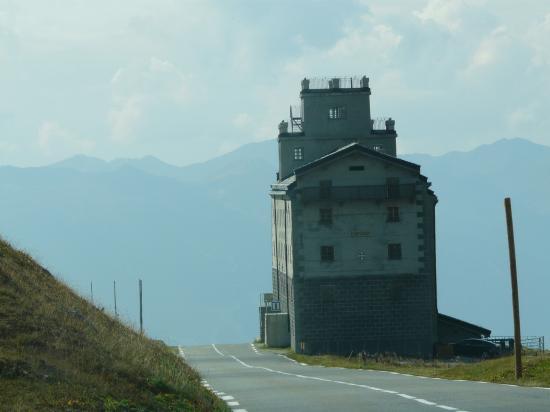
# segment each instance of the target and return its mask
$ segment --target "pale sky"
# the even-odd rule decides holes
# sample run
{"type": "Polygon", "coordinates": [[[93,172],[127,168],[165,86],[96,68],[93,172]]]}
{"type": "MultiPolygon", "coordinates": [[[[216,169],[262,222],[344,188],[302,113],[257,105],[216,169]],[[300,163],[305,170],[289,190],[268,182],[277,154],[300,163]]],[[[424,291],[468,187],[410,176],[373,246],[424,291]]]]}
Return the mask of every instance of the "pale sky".
{"type": "Polygon", "coordinates": [[[278,122],[288,116],[288,105],[297,103],[301,77],[364,75],[371,79],[373,117],[391,116],[396,119],[399,153],[442,153],[452,150],[465,150],[503,138],[522,137],[550,146],[550,1],[460,0],[361,1],[159,0],[0,0],[0,163],[24,166],[48,164],[79,153],[106,159],[151,155],[180,166],[216,156],[246,143],[276,138],[278,122]]]}

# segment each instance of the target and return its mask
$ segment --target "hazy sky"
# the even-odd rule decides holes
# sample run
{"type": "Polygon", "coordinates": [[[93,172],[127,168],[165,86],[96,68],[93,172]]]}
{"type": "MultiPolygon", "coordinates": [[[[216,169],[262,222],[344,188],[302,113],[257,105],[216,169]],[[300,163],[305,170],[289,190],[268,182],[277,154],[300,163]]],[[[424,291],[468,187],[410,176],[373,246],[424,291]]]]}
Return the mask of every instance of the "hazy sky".
{"type": "Polygon", "coordinates": [[[42,165],[79,153],[105,158],[155,156],[172,163],[182,165],[216,156],[249,142],[275,138],[279,121],[288,115],[288,105],[298,103],[299,81],[304,77],[366,75],[371,79],[373,116],[395,117],[400,152],[438,153],[467,149],[502,138],[524,137],[550,146],[550,1],[419,0],[395,1],[286,1],[80,0],[0,0],[0,164],[42,165]]]}

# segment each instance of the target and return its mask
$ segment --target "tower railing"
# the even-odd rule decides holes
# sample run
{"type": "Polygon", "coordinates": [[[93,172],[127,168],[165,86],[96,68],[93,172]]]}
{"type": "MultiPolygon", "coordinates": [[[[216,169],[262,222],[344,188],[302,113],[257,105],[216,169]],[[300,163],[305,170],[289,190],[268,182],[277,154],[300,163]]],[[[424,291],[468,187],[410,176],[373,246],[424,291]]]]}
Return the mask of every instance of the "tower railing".
{"type": "Polygon", "coordinates": [[[385,130],[387,129],[386,125],[386,121],[391,120],[391,117],[375,117],[377,118],[372,118],[371,123],[372,121],[372,129],[375,130],[385,130]]]}
{"type": "Polygon", "coordinates": [[[309,78],[309,89],[323,89],[340,88],[345,89],[358,88],[362,88],[365,86],[361,83],[362,77],[356,76],[350,77],[327,77],[309,78]],[[338,80],[338,87],[334,87],[335,83],[334,80],[338,80]]]}
{"type": "Polygon", "coordinates": [[[291,133],[298,133],[303,132],[303,123],[302,106],[300,105],[291,105],[290,108],[290,121],[291,133]]]}

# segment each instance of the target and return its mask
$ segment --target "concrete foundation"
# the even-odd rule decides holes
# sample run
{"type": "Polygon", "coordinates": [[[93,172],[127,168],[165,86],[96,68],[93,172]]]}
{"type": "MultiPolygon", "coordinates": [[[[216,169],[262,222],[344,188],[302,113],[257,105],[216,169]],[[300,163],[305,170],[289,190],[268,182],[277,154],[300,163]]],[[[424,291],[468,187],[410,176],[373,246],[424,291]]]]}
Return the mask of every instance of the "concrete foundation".
{"type": "Polygon", "coordinates": [[[269,347],[286,347],[290,346],[289,317],[288,313],[265,313],[265,344],[269,347]]]}

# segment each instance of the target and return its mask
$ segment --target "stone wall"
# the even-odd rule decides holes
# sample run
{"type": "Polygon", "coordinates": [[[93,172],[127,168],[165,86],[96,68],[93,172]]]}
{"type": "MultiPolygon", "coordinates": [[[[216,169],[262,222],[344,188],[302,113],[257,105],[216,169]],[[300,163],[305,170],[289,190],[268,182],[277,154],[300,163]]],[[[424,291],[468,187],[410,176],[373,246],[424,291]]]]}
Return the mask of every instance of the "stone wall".
{"type": "Polygon", "coordinates": [[[327,278],[294,278],[296,336],[294,346],[296,351],[310,354],[321,353],[334,353],[347,355],[364,350],[370,353],[393,352],[403,355],[426,357],[432,357],[436,333],[436,311],[433,290],[433,274],[414,275],[405,274],[403,275],[363,276],[327,279],[327,278]]]}
{"type": "Polygon", "coordinates": [[[288,317],[288,313],[267,313],[265,317],[265,344],[269,347],[273,347],[284,348],[289,346],[288,317]]]}

